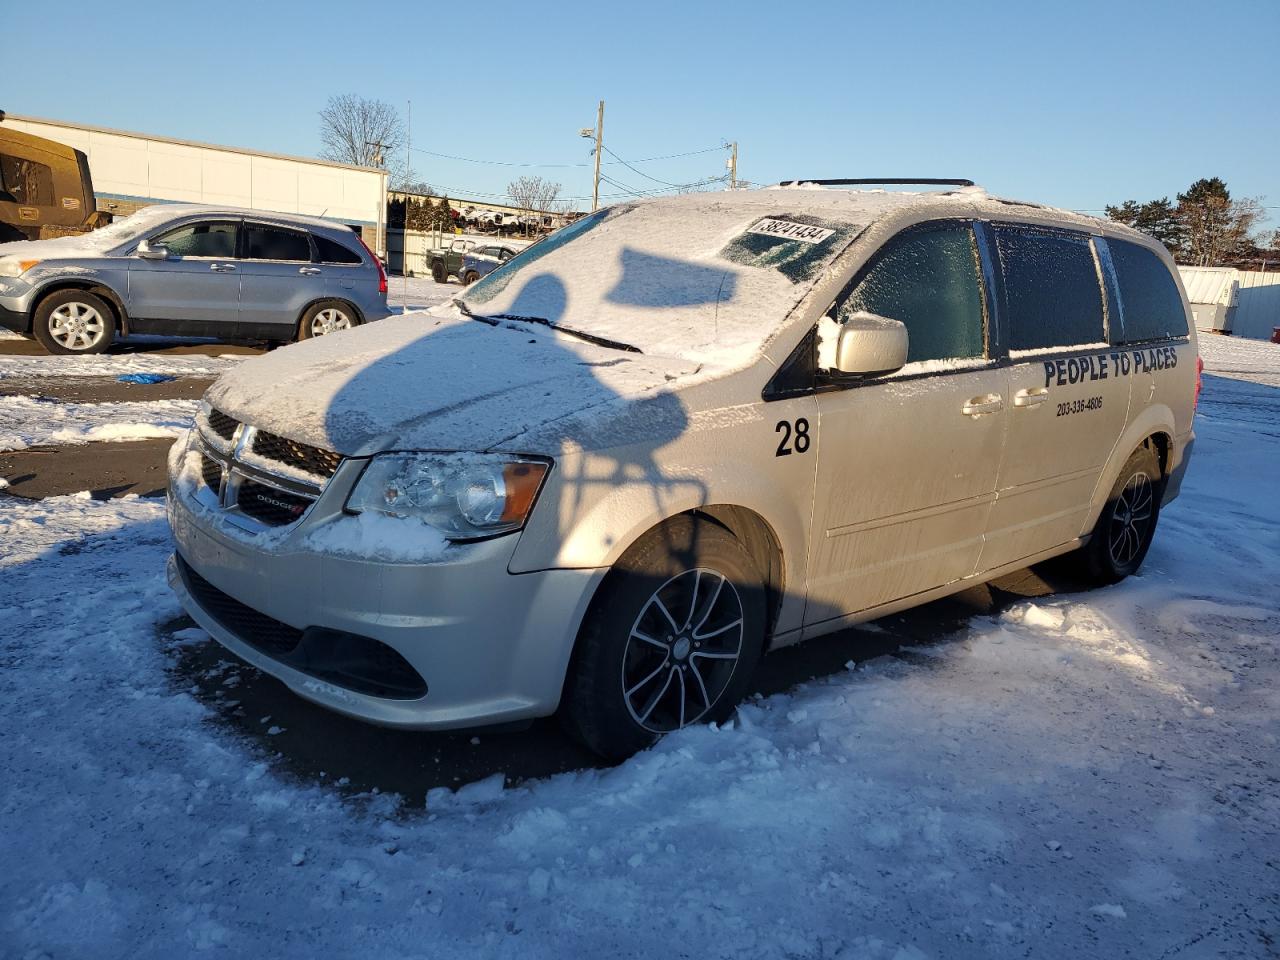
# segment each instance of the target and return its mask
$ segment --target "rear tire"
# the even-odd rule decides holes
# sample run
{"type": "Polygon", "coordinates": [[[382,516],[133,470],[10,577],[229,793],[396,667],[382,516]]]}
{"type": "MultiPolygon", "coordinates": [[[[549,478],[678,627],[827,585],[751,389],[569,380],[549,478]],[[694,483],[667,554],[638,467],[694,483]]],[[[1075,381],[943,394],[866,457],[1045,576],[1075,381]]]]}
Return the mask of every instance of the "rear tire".
{"type": "Polygon", "coordinates": [[[1164,482],[1156,453],[1149,445],[1142,445],[1132,453],[1121,470],[1094,528],[1088,544],[1064,558],[1076,574],[1098,585],[1114,584],[1138,571],[1149,549],[1157,525],[1164,482]]]}
{"type": "Polygon", "coordinates": [[[567,730],[597,755],[618,761],[656,742],[663,734],[697,722],[724,722],[742,697],[765,647],[766,607],[764,580],[746,547],[726,530],[710,521],[681,516],[646,535],[616,563],[595,597],[582,626],[567,681],[561,716],[567,730]]]}
{"type": "Polygon", "coordinates": [[[314,304],[306,310],[299,324],[297,340],[300,341],[355,328],[360,322],[357,313],[351,305],[339,300],[324,300],[314,304]]]}
{"type": "Polygon", "coordinates": [[[33,318],[33,334],[49,353],[61,355],[92,355],[104,353],[114,340],[116,323],[115,312],[103,298],[79,289],[68,289],[55,292],[40,302],[33,318]]]}
{"type": "Polygon", "coordinates": [[[465,285],[470,285],[479,279],[479,274],[475,271],[468,271],[465,276],[463,281],[465,285]]]}
{"type": "Polygon", "coordinates": [[[431,269],[433,281],[439,284],[447,283],[448,277],[447,271],[443,263],[439,261],[435,261],[432,265],[431,269]]]}

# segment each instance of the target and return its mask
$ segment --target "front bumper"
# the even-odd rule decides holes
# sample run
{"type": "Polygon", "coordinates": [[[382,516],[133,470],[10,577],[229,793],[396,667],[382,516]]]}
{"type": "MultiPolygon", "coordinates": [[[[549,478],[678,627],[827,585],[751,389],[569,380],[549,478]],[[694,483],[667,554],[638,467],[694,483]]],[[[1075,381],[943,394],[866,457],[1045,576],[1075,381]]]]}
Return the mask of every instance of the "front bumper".
{"type": "Polygon", "coordinates": [[[169,582],[191,616],[229,651],[277,678],[302,697],[346,715],[381,725],[419,729],[447,729],[513,721],[552,714],[557,708],[577,628],[604,570],[556,570],[514,575],[507,570],[517,537],[511,536],[451,548],[448,561],[421,564],[374,561],[289,548],[290,537],[262,548],[203,520],[204,505],[187,501],[177,484],[169,493],[169,515],[178,554],[169,561],[169,582]],[[396,651],[426,683],[426,694],[413,700],[376,696],[323,678],[271,655],[244,633],[243,623],[201,603],[196,594],[208,586],[269,619],[298,631],[319,628],[369,638],[396,651]],[[194,591],[183,564],[205,581],[194,591]]]}

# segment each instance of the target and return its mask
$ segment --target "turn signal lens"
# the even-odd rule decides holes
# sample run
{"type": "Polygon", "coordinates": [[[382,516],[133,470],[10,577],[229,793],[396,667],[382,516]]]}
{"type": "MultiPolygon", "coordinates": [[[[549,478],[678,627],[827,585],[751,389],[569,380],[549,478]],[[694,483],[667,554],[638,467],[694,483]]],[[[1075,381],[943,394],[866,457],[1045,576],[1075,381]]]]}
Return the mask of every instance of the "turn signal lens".
{"type": "Polygon", "coordinates": [[[1196,374],[1195,391],[1193,401],[1193,414],[1198,406],[1198,402],[1202,387],[1204,363],[1202,356],[1197,356],[1196,374]]]}

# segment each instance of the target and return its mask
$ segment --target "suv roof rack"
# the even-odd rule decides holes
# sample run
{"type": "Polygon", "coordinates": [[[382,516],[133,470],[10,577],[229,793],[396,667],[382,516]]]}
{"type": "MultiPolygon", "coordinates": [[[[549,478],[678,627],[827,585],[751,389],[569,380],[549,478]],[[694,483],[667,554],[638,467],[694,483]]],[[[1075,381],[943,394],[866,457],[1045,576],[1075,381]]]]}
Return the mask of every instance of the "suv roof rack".
{"type": "Polygon", "coordinates": [[[802,179],[783,181],[778,186],[806,183],[824,186],[885,185],[930,185],[968,187],[976,186],[973,180],[965,179],[909,178],[861,178],[851,179],[802,179]]]}

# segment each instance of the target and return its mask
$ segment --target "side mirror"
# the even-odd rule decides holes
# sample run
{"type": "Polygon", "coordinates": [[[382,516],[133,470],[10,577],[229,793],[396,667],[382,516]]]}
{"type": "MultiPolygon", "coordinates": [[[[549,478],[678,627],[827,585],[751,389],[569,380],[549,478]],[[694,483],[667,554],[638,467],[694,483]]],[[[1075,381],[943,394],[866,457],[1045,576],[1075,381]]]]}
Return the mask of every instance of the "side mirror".
{"type": "Polygon", "coordinates": [[[168,260],[172,255],[168,247],[162,244],[152,244],[144,238],[139,244],[136,250],[136,254],[141,258],[151,260],[168,260]]]}
{"type": "Polygon", "coordinates": [[[902,367],[907,361],[909,342],[908,331],[902,322],[861,311],[850,315],[841,326],[838,338],[834,369],[841,374],[864,376],[892,372],[902,367]]]}

